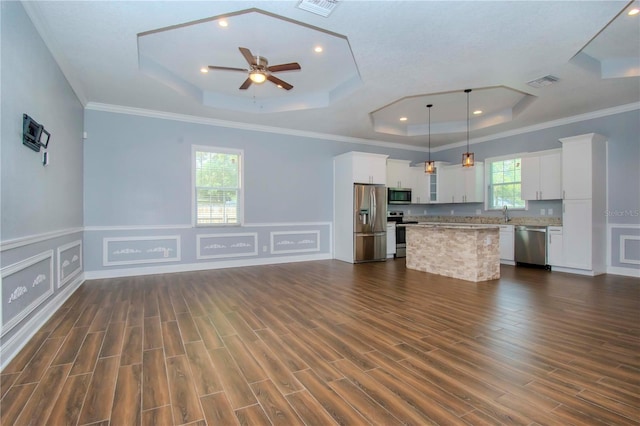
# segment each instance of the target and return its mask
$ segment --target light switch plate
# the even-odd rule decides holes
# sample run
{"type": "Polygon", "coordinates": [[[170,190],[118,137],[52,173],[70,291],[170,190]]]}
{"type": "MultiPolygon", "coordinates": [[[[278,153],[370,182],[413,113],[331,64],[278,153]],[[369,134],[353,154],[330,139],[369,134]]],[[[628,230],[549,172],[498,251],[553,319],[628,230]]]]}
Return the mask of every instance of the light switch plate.
{"type": "Polygon", "coordinates": [[[543,207],[540,211],[540,215],[543,216],[546,214],[546,211],[543,207]]]}
{"type": "Polygon", "coordinates": [[[550,207],[547,211],[547,213],[549,216],[553,215],[553,209],[551,208],[550,207]]]}

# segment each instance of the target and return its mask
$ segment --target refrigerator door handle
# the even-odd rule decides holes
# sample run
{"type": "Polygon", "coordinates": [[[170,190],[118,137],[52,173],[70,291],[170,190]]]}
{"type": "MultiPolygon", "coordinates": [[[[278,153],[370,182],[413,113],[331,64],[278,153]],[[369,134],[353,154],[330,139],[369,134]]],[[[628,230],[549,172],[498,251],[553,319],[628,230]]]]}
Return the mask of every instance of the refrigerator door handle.
{"type": "Polygon", "coordinates": [[[372,226],[373,224],[372,230],[375,230],[376,222],[376,197],[375,188],[371,186],[370,190],[371,194],[371,204],[372,210],[371,208],[372,214],[372,226]]]}

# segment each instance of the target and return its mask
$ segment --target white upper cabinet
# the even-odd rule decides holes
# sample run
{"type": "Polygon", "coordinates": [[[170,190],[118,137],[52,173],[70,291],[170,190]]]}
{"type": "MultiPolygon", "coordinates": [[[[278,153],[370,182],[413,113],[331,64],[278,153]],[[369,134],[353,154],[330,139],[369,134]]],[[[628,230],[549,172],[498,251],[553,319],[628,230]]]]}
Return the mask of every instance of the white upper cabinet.
{"type": "Polygon", "coordinates": [[[397,188],[412,188],[415,178],[410,167],[411,161],[405,160],[388,159],[386,163],[387,174],[386,183],[386,187],[397,188]]]}
{"type": "Polygon", "coordinates": [[[522,199],[527,200],[550,200],[562,198],[562,150],[550,150],[529,155],[522,157],[521,177],[522,199]]]}
{"type": "Polygon", "coordinates": [[[441,192],[440,203],[461,203],[484,202],[483,184],[484,180],[484,163],[476,161],[475,166],[468,168],[463,167],[460,165],[455,165],[440,167],[437,174],[441,184],[441,192]]]}
{"type": "Polygon", "coordinates": [[[413,177],[413,184],[411,185],[412,191],[412,197],[411,204],[426,204],[430,202],[430,179],[431,175],[425,173],[423,164],[420,166],[415,166],[411,167],[411,173],[413,177]]]}
{"type": "Polygon", "coordinates": [[[386,162],[387,156],[385,155],[357,152],[350,152],[342,155],[346,156],[342,159],[349,164],[352,178],[350,183],[386,184],[386,162]]]}
{"type": "Polygon", "coordinates": [[[594,191],[593,184],[593,168],[597,161],[599,167],[604,169],[605,165],[602,158],[593,158],[594,147],[594,143],[604,145],[604,143],[599,143],[600,138],[584,137],[574,137],[561,139],[562,143],[562,174],[563,198],[568,199],[591,199],[594,191]]]}

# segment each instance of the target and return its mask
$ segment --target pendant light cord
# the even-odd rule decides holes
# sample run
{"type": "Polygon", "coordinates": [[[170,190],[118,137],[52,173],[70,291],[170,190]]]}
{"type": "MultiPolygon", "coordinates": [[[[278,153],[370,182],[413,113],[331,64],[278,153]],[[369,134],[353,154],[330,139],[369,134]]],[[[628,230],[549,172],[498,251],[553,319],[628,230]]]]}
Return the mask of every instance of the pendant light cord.
{"type": "Polygon", "coordinates": [[[432,104],[428,104],[427,106],[428,110],[428,145],[429,151],[428,160],[430,163],[431,159],[431,155],[430,157],[431,151],[431,124],[430,115],[431,107],[433,106],[432,104]]]}
{"type": "Polygon", "coordinates": [[[469,137],[470,133],[469,131],[470,123],[469,104],[469,93],[470,93],[472,89],[466,89],[465,91],[467,94],[467,154],[469,151],[469,137]]]}

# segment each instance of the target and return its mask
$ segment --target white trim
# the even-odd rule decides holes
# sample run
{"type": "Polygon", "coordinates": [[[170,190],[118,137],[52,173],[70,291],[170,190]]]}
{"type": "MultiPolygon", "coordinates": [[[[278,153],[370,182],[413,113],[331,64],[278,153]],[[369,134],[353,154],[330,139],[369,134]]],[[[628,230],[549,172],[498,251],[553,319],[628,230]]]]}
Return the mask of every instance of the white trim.
{"type": "Polygon", "coordinates": [[[279,223],[275,222],[276,223],[256,223],[246,224],[242,227],[274,227],[295,226],[327,226],[331,227],[332,222],[283,222],[279,223]]]}
{"type": "Polygon", "coordinates": [[[85,231],[89,231],[93,232],[98,231],[125,231],[148,230],[155,230],[178,229],[189,229],[194,228],[189,224],[177,224],[173,225],[127,225],[105,226],[88,226],[84,228],[85,231]]]}
{"type": "Polygon", "coordinates": [[[58,311],[66,301],[85,280],[84,275],[80,274],[71,284],[67,286],[61,291],[44,306],[30,319],[12,336],[6,341],[5,341],[0,349],[0,370],[3,370],[9,363],[39,330],[54,313],[58,311]]]}
{"type": "Polygon", "coordinates": [[[640,278],[640,269],[636,269],[619,267],[607,266],[606,273],[609,274],[625,276],[637,278],[640,278]]]}
{"type": "Polygon", "coordinates": [[[66,244],[57,248],[57,263],[58,271],[57,284],[57,288],[62,287],[76,275],[82,271],[83,265],[83,257],[82,240],[76,240],[76,241],[66,244]],[[77,246],[79,246],[79,261],[78,268],[75,269],[65,277],[63,277],[63,266],[61,262],[61,255],[64,251],[77,246]]]}
{"type": "Polygon", "coordinates": [[[552,271],[569,273],[573,274],[589,276],[593,276],[600,275],[591,270],[586,270],[566,267],[556,266],[552,266],[552,271]]]}
{"type": "Polygon", "coordinates": [[[207,259],[224,258],[234,257],[249,256],[258,256],[258,233],[231,233],[227,234],[223,233],[221,234],[196,234],[196,258],[199,260],[207,259]],[[246,237],[248,236],[253,237],[253,248],[253,252],[235,253],[212,255],[201,255],[201,239],[206,238],[229,237],[246,237]]]}
{"type": "MultiPolygon", "coordinates": [[[[342,136],[338,135],[281,128],[222,120],[217,119],[165,112],[93,102],[88,102],[85,106],[85,110],[90,110],[139,116],[229,128],[287,135],[316,139],[321,142],[340,142],[409,150],[419,152],[427,152],[429,148],[398,143],[342,136]]],[[[468,144],[477,144],[517,135],[573,123],[612,115],[640,109],[640,102],[628,104],[555,120],[470,140],[468,144]]],[[[433,153],[459,147],[466,146],[467,141],[465,140],[430,149],[433,153]]]]}
{"type": "Polygon", "coordinates": [[[311,255],[259,258],[228,260],[229,261],[186,264],[172,265],[164,265],[156,267],[147,267],[120,269],[106,270],[85,272],[85,279],[95,279],[114,278],[136,276],[169,273],[188,272],[214,269],[218,269],[276,264],[324,260],[332,259],[332,253],[324,253],[311,255]]]}
{"type": "Polygon", "coordinates": [[[270,254],[289,253],[316,252],[320,251],[320,231],[316,230],[302,230],[298,231],[278,231],[270,232],[270,254]],[[316,236],[316,245],[314,248],[304,249],[280,250],[276,250],[275,243],[275,236],[280,235],[293,235],[295,234],[299,235],[302,234],[312,234],[316,236]]]}
{"type": "Polygon", "coordinates": [[[37,243],[56,238],[84,231],[85,228],[79,227],[77,228],[71,228],[23,237],[7,240],[0,243],[0,251],[3,251],[13,249],[32,244],[37,243]]]}
{"type": "Polygon", "coordinates": [[[154,236],[132,237],[121,237],[103,238],[103,266],[114,266],[138,264],[163,263],[181,261],[181,239],[180,235],[170,235],[166,236],[154,236]],[[172,257],[149,259],[132,260],[126,261],[109,261],[108,246],[110,242],[119,241],[139,241],[162,240],[173,240],[176,242],[176,255],[172,257]]]}
{"type": "MultiPolygon", "coordinates": [[[[1,324],[0,338],[3,336],[19,323],[50,296],[54,293],[53,258],[54,253],[51,249],[39,254],[7,266],[0,270],[0,274],[3,279],[15,273],[26,269],[38,263],[48,259],[49,261],[49,289],[24,308],[6,323],[1,324]]],[[[4,304],[6,300],[2,300],[1,303],[4,304]]]]}
{"type": "Polygon", "coordinates": [[[622,263],[629,264],[640,265],[640,259],[630,259],[626,257],[626,253],[625,244],[627,240],[640,241],[640,236],[630,235],[620,235],[620,243],[619,262],[622,263]]]}

